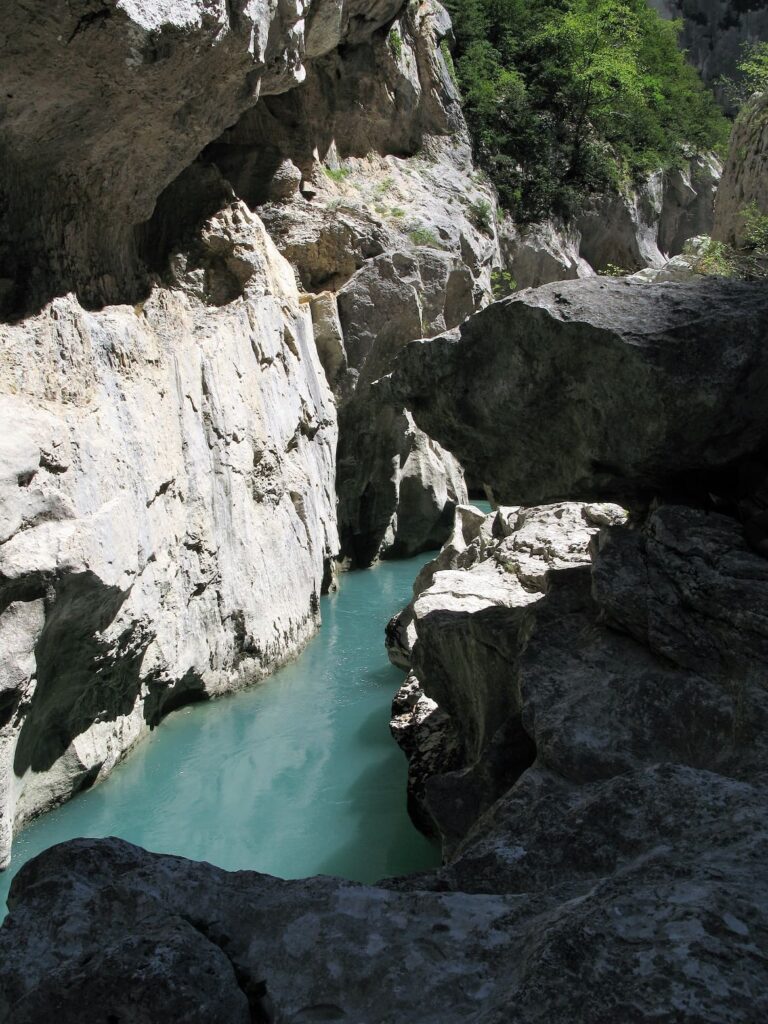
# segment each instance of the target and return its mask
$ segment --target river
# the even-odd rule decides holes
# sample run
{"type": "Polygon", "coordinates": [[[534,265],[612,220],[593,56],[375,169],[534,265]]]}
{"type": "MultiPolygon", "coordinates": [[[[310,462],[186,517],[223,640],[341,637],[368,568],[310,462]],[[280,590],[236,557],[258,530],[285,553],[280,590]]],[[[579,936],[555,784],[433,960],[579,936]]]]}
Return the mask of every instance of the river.
{"type": "Polygon", "coordinates": [[[118,836],[149,849],[207,861],[228,869],[251,869],[288,878],[324,873],[362,881],[433,867],[439,863],[438,850],[414,829],[406,813],[406,761],[388,732],[389,706],[404,674],[389,664],[383,644],[385,623],[410,599],[412,583],[426,555],[343,575],[339,592],[322,599],[322,629],[299,657],[258,686],[208,703],[193,705],[171,715],[102,783],[30,824],[14,841],[11,868],[0,876],[0,908],[4,914],[9,881],[22,864],[53,844],[75,837],[118,836]]]}

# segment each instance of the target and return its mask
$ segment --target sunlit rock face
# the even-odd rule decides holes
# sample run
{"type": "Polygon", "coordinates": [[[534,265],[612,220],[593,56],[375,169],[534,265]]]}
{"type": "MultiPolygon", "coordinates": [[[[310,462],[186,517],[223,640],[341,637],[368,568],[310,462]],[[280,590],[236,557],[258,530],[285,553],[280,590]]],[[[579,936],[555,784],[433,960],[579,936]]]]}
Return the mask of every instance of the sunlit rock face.
{"type": "Polygon", "coordinates": [[[336,407],[314,344],[312,312],[266,229],[213,163],[196,159],[243,111],[304,81],[308,59],[343,40],[358,45],[395,15],[397,4],[361,10],[354,5],[219,3],[126,3],[98,8],[35,4],[9,12],[2,29],[0,260],[2,469],[0,745],[0,863],[6,864],[14,827],[104,776],[134,743],[170,709],[252,682],[300,649],[318,625],[318,600],[338,545],[335,505],[336,407]]]}
{"type": "Polygon", "coordinates": [[[355,564],[366,565],[380,557],[414,554],[445,540],[456,502],[467,499],[462,470],[455,460],[414,425],[405,410],[383,409],[369,389],[371,382],[390,371],[394,357],[406,342],[452,328],[491,299],[491,269],[499,263],[495,224],[495,198],[487,181],[476,172],[458,97],[441,44],[450,38],[450,22],[439,4],[405,6],[386,31],[313,63],[302,86],[257,105],[205,152],[259,211],[281,252],[291,262],[329,339],[334,337],[329,379],[340,403],[340,435],[338,469],[339,517],[343,554],[355,564]]]}

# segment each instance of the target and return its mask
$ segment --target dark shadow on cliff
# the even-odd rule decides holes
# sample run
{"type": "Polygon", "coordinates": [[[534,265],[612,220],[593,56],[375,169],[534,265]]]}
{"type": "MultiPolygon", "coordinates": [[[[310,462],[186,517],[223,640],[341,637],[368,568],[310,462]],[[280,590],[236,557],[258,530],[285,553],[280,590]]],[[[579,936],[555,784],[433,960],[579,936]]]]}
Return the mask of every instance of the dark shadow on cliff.
{"type": "Polygon", "coordinates": [[[20,778],[29,769],[37,772],[48,771],[78,737],[98,722],[114,722],[131,712],[144,684],[148,690],[142,710],[146,721],[153,729],[165,715],[185,705],[207,699],[200,676],[191,671],[175,682],[141,676],[142,658],[155,635],[147,622],[131,620],[123,631],[107,639],[104,632],[113,624],[130,592],[103,583],[93,572],[71,574],[51,585],[47,600],[45,624],[35,649],[37,684],[22,725],[15,754],[14,771],[20,778]]]}
{"type": "Polygon", "coordinates": [[[152,637],[151,633],[129,629],[112,641],[105,640],[102,634],[115,619],[128,594],[117,587],[105,585],[94,573],[88,571],[67,576],[55,584],[53,596],[48,598],[45,624],[36,646],[37,685],[20,733],[14,761],[15,774],[21,777],[29,769],[40,772],[49,769],[65,752],[73,740],[97,721],[113,721],[133,708],[140,687],[139,672],[144,653],[152,637]]]}

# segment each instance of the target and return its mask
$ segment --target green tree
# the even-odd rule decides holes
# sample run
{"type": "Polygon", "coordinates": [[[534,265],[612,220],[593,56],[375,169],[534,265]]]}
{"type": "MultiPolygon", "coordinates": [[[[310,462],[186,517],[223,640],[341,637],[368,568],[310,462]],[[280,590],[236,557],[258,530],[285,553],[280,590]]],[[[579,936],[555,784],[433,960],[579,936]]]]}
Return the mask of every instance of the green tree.
{"type": "Polygon", "coordinates": [[[680,163],[687,153],[725,146],[729,125],[677,46],[681,24],[663,20],[642,0],[448,0],[457,38],[456,69],[478,158],[494,180],[504,205],[520,219],[535,219],[552,212],[567,216],[577,210],[590,193],[619,188],[652,170],[680,163]]]}

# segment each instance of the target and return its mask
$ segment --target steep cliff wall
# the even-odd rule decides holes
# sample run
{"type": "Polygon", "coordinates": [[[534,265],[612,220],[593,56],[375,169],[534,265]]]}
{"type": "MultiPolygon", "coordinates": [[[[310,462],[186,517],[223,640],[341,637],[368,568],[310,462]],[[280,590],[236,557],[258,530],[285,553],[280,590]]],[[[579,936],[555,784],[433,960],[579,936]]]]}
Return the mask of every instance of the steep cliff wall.
{"type": "Polygon", "coordinates": [[[334,484],[336,411],[314,348],[309,308],[300,304],[292,273],[272,245],[261,223],[240,203],[207,223],[203,236],[211,266],[184,268],[177,288],[156,288],[143,304],[86,312],[72,294],[55,299],[22,324],[0,327],[3,543],[0,547],[1,642],[3,650],[0,794],[2,861],[7,859],[13,827],[106,774],[131,746],[170,709],[253,681],[298,650],[318,625],[318,604],[326,563],[337,549],[334,484]],[[225,261],[244,283],[242,296],[219,308],[203,301],[228,273],[225,261]]]}
{"type": "Polygon", "coordinates": [[[716,87],[717,80],[723,76],[737,76],[737,64],[741,56],[743,43],[768,39],[768,10],[762,0],[649,0],[650,5],[658,10],[665,17],[684,20],[681,44],[689,53],[691,61],[709,84],[714,85],[723,103],[728,107],[729,101],[723,90],[716,87]]]}
{"type": "Polygon", "coordinates": [[[451,328],[490,299],[490,270],[498,261],[493,194],[475,173],[456,92],[440,45],[451,25],[439,4],[354,3],[145,3],[117,0],[100,5],[40,4],[18,9],[3,22],[0,187],[0,385],[4,422],[3,543],[0,552],[3,644],[0,863],[6,860],[14,826],[105,775],[139,737],[170,709],[252,681],[298,650],[318,624],[318,598],[339,547],[334,489],[337,464],[344,553],[359,564],[440,545],[466,489],[460,464],[417,427],[405,409],[394,410],[369,388],[406,342],[451,328]]]}
{"type": "Polygon", "coordinates": [[[740,114],[734,127],[723,175],[722,187],[717,199],[713,237],[738,247],[744,244],[748,225],[744,215],[750,207],[754,207],[759,215],[768,216],[768,94],[753,97],[740,114]]]}
{"type": "Polygon", "coordinates": [[[341,407],[338,475],[339,515],[344,555],[364,566],[380,555],[408,555],[443,541],[456,503],[466,495],[460,466],[416,427],[403,410],[384,409],[369,388],[372,381],[387,372],[403,344],[456,325],[490,299],[492,267],[499,263],[493,191],[475,171],[458,96],[439,44],[450,35],[450,22],[440,5],[431,2],[407,5],[389,27],[363,43],[314,62],[302,87],[258,105],[205,152],[259,211],[282,253],[291,261],[306,292],[325,296],[312,306],[336,336],[334,364],[328,370],[341,407]]]}
{"type": "Polygon", "coordinates": [[[293,270],[276,249],[259,217],[241,200],[214,161],[199,155],[247,110],[305,81],[308,64],[344,43],[352,52],[393,19],[400,4],[317,3],[311,7],[254,3],[114,3],[34,4],[3,13],[2,36],[0,299],[6,320],[0,327],[0,398],[2,469],[0,744],[0,865],[7,861],[14,826],[104,776],[139,737],[176,706],[250,683],[299,650],[318,625],[318,599],[338,547],[334,485],[337,436],[335,403],[314,345],[313,304],[299,291],[293,270]]]}

